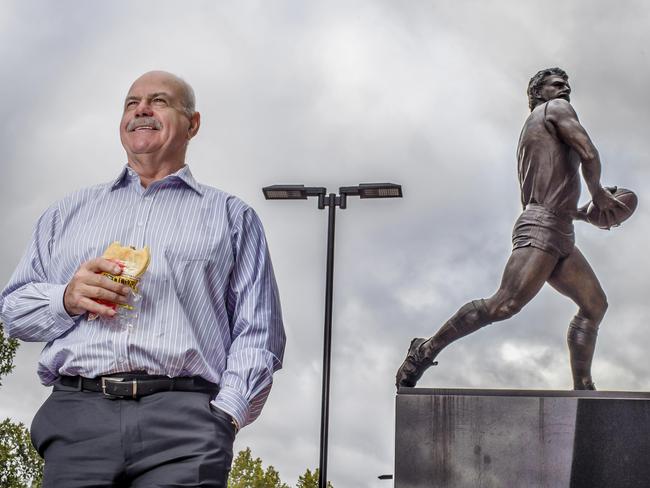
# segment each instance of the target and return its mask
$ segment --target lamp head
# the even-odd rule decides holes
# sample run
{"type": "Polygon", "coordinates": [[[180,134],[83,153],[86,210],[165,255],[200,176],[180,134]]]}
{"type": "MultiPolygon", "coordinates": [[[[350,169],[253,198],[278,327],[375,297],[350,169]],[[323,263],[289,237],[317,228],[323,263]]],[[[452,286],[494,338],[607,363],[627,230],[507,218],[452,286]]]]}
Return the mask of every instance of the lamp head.
{"type": "Polygon", "coordinates": [[[316,196],[325,195],[326,189],[323,187],[306,187],[303,185],[272,185],[262,189],[264,195],[267,200],[283,200],[306,199],[310,196],[316,196]]]}

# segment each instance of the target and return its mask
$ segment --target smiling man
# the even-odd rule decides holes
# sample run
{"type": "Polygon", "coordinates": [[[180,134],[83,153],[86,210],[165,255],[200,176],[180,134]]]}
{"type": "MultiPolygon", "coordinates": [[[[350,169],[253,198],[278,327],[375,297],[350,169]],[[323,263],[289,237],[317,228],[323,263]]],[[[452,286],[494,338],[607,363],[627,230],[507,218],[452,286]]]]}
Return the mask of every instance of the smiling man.
{"type": "Polygon", "coordinates": [[[499,289],[492,297],[472,301],[463,305],[431,338],[413,338],[405,360],[396,374],[396,386],[413,387],[443,349],[453,342],[489,324],[507,319],[520,311],[547,283],[577,304],[578,312],[570,322],[567,338],[570,355],[574,390],[594,390],[591,368],[598,328],[607,308],[606,296],[590,265],[575,244],[573,219],[586,220],[587,207],[577,208],[580,192],[580,168],[594,203],[613,222],[613,210],[625,206],[600,184],[601,165],[599,155],[570,104],[570,87],[566,73],[557,67],[538,71],[529,81],[528,92],[530,114],[522,129],[517,150],[519,178],[523,211],[515,224],[512,237],[513,249],[505,268],[499,289]]]}
{"type": "Polygon", "coordinates": [[[0,314],[10,337],[46,343],[38,363],[38,375],[44,385],[54,385],[54,390],[32,421],[32,441],[45,460],[44,487],[176,487],[225,487],[232,458],[232,446],[237,431],[257,418],[268,396],[274,371],[281,367],[285,341],[278,293],[263,231],[256,213],[238,198],[197,182],[184,162],[189,142],[199,131],[200,120],[191,86],[173,74],[156,71],[144,74],[133,83],[126,98],[119,133],[129,161],[114,181],[81,190],[54,204],[39,219],[30,246],[0,298],[0,314]],[[138,315],[124,322],[106,302],[126,304],[131,290],[101,274],[122,272],[117,263],[97,256],[113,241],[151,249],[151,263],[138,286],[141,297],[138,315]]]}

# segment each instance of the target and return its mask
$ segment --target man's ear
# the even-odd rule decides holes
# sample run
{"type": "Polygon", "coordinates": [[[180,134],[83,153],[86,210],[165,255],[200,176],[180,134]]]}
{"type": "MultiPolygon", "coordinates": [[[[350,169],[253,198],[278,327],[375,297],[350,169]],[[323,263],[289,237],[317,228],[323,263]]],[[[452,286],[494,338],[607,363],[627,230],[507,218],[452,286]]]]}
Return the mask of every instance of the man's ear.
{"type": "Polygon", "coordinates": [[[190,125],[188,131],[188,140],[194,137],[197,133],[199,129],[200,125],[200,112],[196,112],[191,116],[190,121],[190,125]]]}
{"type": "Polygon", "coordinates": [[[534,101],[535,100],[537,101],[536,106],[542,103],[544,103],[545,100],[541,97],[541,94],[539,89],[535,89],[532,93],[534,101]]]}
{"type": "Polygon", "coordinates": [[[538,88],[536,88],[532,90],[532,93],[533,99],[537,100],[541,100],[540,89],[538,88]]]}

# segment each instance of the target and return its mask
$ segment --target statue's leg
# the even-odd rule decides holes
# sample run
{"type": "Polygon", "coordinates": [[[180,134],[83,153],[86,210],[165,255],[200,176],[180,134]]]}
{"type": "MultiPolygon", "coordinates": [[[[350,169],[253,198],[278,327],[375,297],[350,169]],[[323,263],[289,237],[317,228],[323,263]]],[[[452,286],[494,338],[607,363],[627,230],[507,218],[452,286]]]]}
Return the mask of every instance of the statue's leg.
{"type": "Polygon", "coordinates": [[[569,349],[574,386],[575,390],[595,389],[591,373],[591,366],[594,353],[599,325],[603,318],[607,309],[607,299],[597,278],[590,265],[576,246],[571,254],[560,262],[549,279],[549,283],[561,293],[570,298],[579,306],[578,312],[570,323],[567,338],[569,349]]]}
{"type": "Polygon", "coordinates": [[[539,291],[553,271],[558,259],[549,253],[532,247],[527,247],[514,250],[507,263],[504,271],[499,289],[494,295],[487,299],[473,301],[463,306],[452,318],[448,320],[434,336],[430,338],[428,346],[435,355],[452,342],[494,322],[501,321],[511,317],[520,311],[539,291]]]}
{"type": "Polygon", "coordinates": [[[596,389],[591,376],[591,367],[597,338],[598,326],[592,321],[582,317],[578,314],[571,320],[567,336],[567,341],[570,353],[570,359],[574,386],[574,390],[594,390],[596,389]]]}
{"type": "Polygon", "coordinates": [[[435,357],[447,346],[456,340],[469,334],[493,322],[504,320],[515,314],[536,295],[555,268],[558,258],[547,252],[529,246],[514,250],[506,265],[499,290],[491,298],[472,301],[464,305],[440,328],[436,334],[427,340],[421,339],[413,339],[407,356],[396,375],[396,386],[414,386],[427,368],[433,365],[435,357]]]}
{"type": "Polygon", "coordinates": [[[485,299],[478,299],[465,304],[449,319],[443,325],[434,336],[428,339],[427,343],[423,347],[429,350],[428,356],[432,358],[448,345],[456,340],[469,334],[493,322],[494,321],[487,308],[485,299]]]}

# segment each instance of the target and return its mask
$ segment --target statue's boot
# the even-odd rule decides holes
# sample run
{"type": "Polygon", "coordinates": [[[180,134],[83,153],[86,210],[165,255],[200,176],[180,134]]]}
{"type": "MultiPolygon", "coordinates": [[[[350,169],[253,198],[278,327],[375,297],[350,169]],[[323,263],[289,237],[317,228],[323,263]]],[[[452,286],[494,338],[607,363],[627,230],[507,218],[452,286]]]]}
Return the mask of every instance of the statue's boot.
{"type": "Polygon", "coordinates": [[[471,301],[462,306],[453,317],[448,320],[433,337],[428,339],[416,338],[412,340],[406,357],[396,374],[396,387],[413,387],[429,367],[438,364],[434,360],[443,349],[452,342],[475,331],[491,322],[484,299],[471,301]]]}
{"type": "Polygon", "coordinates": [[[570,353],[570,359],[574,386],[574,390],[597,390],[591,376],[591,371],[592,359],[594,354],[598,331],[598,327],[597,323],[578,314],[571,320],[567,336],[567,341],[570,353]]]}
{"type": "Polygon", "coordinates": [[[429,357],[427,349],[422,347],[430,340],[423,338],[415,338],[411,341],[407,355],[396,375],[396,387],[399,388],[400,386],[411,387],[415,386],[417,382],[428,368],[437,364],[437,362],[433,361],[433,357],[429,357]]]}
{"type": "Polygon", "coordinates": [[[574,390],[581,390],[596,391],[596,386],[594,382],[592,381],[587,381],[589,382],[582,383],[578,385],[574,385],[574,390]]]}

